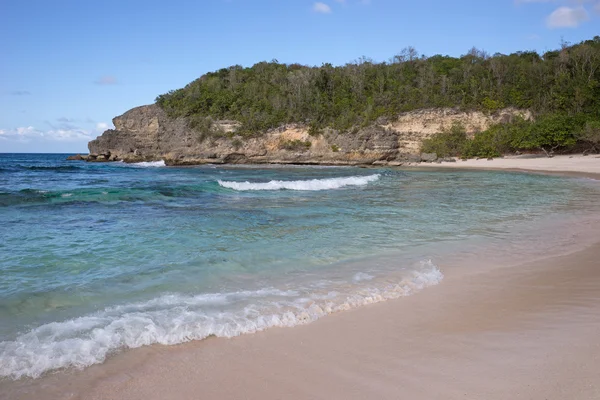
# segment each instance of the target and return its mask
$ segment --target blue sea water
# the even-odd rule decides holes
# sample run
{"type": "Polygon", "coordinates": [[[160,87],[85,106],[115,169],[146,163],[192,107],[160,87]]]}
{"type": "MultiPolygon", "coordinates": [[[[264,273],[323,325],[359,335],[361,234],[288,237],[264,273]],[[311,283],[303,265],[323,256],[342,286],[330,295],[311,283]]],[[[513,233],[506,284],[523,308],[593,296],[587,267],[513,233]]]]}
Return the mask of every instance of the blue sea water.
{"type": "MultiPolygon", "coordinates": [[[[68,367],[83,367],[102,362],[114,352],[156,343],[173,344],[215,336],[229,337],[277,326],[291,326],[309,322],[330,313],[406,295],[441,282],[445,255],[496,246],[518,253],[531,247],[527,242],[547,221],[597,212],[600,188],[596,181],[560,177],[501,172],[370,169],[348,167],[230,166],[165,167],[163,163],[107,164],[65,161],[66,154],[0,154],[0,378],[37,377],[50,370],[68,367]]],[[[559,235],[549,236],[546,245],[551,247],[559,235]]]]}

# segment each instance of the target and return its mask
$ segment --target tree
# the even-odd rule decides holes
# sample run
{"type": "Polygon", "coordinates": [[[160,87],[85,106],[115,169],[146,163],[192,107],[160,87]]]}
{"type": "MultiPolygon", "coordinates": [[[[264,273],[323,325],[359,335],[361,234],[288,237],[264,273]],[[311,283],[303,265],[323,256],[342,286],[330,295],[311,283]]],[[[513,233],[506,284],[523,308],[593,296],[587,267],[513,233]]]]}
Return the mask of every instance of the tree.
{"type": "Polygon", "coordinates": [[[525,149],[540,149],[549,157],[553,157],[555,151],[560,148],[574,145],[577,141],[575,133],[577,131],[574,119],[565,115],[558,114],[542,118],[534,123],[530,125],[529,129],[524,133],[520,146],[525,149]]]}
{"type": "Polygon", "coordinates": [[[600,152],[600,121],[588,121],[586,124],[578,139],[590,147],[584,151],[584,155],[593,152],[597,153],[600,152]]]}

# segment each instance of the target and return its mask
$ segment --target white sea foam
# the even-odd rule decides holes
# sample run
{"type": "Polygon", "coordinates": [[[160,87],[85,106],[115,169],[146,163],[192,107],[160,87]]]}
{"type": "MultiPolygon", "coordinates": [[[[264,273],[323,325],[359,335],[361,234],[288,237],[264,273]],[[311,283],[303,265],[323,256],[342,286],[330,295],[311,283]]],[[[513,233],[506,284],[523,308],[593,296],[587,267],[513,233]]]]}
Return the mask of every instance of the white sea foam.
{"type": "Polygon", "coordinates": [[[141,162],[129,164],[130,165],[136,167],[146,168],[159,167],[165,167],[166,165],[164,160],[159,160],[161,161],[141,162]]]}
{"type": "Polygon", "coordinates": [[[376,181],[380,178],[379,174],[364,176],[355,176],[335,178],[289,181],[274,180],[262,183],[247,182],[238,182],[217,180],[220,186],[240,191],[281,190],[312,191],[318,191],[323,190],[336,189],[348,186],[362,186],[372,182],[376,181]]]}
{"type": "MultiPolygon", "coordinates": [[[[204,294],[195,296],[177,294],[165,295],[149,301],[108,308],[100,312],[67,321],[46,324],[19,336],[13,341],[0,342],[0,376],[16,379],[24,377],[38,377],[47,371],[69,367],[82,368],[103,362],[109,354],[124,348],[134,348],[154,344],[172,345],[205,338],[211,335],[228,338],[242,334],[257,332],[273,327],[290,327],[311,322],[329,314],[369,304],[409,295],[426,287],[438,284],[444,276],[431,261],[425,261],[417,268],[408,272],[397,282],[369,280],[369,286],[357,286],[353,278],[348,282],[349,288],[343,291],[327,290],[316,292],[301,288],[294,290],[280,290],[275,288],[227,293],[204,294]]],[[[371,275],[356,275],[364,280],[371,275]]]]}
{"type": "Polygon", "coordinates": [[[360,273],[356,273],[353,278],[353,282],[358,283],[358,282],[371,280],[375,277],[374,276],[363,272],[358,272],[360,273]]]}

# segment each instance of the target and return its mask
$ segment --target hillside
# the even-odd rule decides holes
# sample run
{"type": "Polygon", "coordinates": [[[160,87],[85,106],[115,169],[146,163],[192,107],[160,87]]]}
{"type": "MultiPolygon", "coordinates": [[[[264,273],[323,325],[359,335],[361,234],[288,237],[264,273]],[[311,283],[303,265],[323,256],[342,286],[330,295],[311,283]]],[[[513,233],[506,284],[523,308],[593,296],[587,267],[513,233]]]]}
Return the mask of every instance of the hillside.
{"type": "Polygon", "coordinates": [[[475,49],[460,57],[440,56],[424,57],[410,47],[387,62],[377,63],[364,58],[342,66],[324,65],[317,67],[271,62],[261,62],[249,68],[234,66],[204,75],[183,88],[158,96],[155,105],[134,109],[115,119],[115,128],[89,144],[90,152],[129,160],[161,158],[199,160],[226,160],[229,154],[238,161],[335,162],[345,159],[360,159],[367,164],[373,157],[363,154],[377,150],[377,160],[398,159],[398,154],[418,153],[424,139],[424,150],[450,156],[493,156],[516,150],[568,151],[576,146],[592,149],[600,134],[600,36],[572,46],[565,44],[559,49],[541,54],[529,51],[494,55],[475,49]],[[414,126],[402,125],[403,118],[409,118],[414,126]],[[480,120],[475,127],[470,118],[480,120]]]}

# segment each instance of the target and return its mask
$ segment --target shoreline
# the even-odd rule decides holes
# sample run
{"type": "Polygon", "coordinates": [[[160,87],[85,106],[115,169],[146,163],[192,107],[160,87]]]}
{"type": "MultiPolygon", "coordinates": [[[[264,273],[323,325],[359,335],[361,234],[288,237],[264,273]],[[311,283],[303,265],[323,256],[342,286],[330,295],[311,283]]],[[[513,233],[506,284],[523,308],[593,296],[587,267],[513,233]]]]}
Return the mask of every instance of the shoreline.
{"type": "Polygon", "coordinates": [[[560,176],[583,177],[594,179],[600,179],[600,155],[592,155],[584,156],[580,154],[558,155],[551,158],[541,156],[537,157],[519,156],[506,156],[490,159],[474,159],[462,160],[454,158],[457,162],[381,162],[371,163],[349,162],[297,162],[278,160],[267,162],[226,163],[215,160],[206,160],[202,162],[182,163],[171,163],[161,159],[155,159],[131,161],[85,161],[95,163],[104,163],[123,162],[130,164],[165,162],[165,166],[172,167],[190,167],[208,165],[231,166],[252,166],[256,167],[267,166],[300,166],[309,167],[313,166],[336,167],[415,169],[421,168],[449,169],[462,170],[466,169],[487,171],[492,170],[502,170],[512,172],[526,172],[560,176]]]}
{"type": "Polygon", "coordinates": [[[0,399],[44,399],[185,399],[198,397],[226,399],[249,398],[271,399],[286,398],[360,399],[364,398],[457,399],[500,399],[512,398],[556,400],[567,398],[584,400],[600,398],[600,390],[600,268],[596,262],[600,254],[600,243],[589,244],[561,255],[536,259],[523,264],[501,264],[490,262],[481,267],[472,257],[465,264],[456,259],[440,265],[445,277],[442,283],[410,296],[335,313],[311,323],[290,328],[277,328],[229,339],[213,338],[171,346],[151,345],[110,356],[104,363],[81,370],[70,369],[48,374],[42,378],[0,383],[0,399]]]}
{"type": "Polygon", "coordinates": [[[154,345],[115,355],[102,364],[83,370],[52,374],[34,383],[20,398],[129,399],[184,399],[197,397],[226,399],[249,398],[271,399],[286,398],[359,399],[363,398],[462,399],[596,399],[600,394],[600,272],[596,261],[600,255],[600,243],[576,252],[510,267],[499,266],[483,269],[445,267],[446,278],[442,284],[411,296],[337,313],[313,323],[288,329],[274,329],[230,339],[215,338],[173,346],[154,345]]]}
{"type": "MultiPolygon", "coordinates": [[[[446,394],[448,399],[461,398],[594,399],[600,397],[600,372],[600,352],[596,338],[600,331],[600,271],[593,263],[600,255],[600,242],[584,250],[531,262],[518,266],[493,266],[479,270],[452,265],[442,265],[445,278],[441,284],[411,296],[333,314],[326,318],[290,329],[272,329],[231,339],[213,338],[171,346],[154,345],[124,352],[111,357],[103,363],[81,371],[69,370],[49,374],[37,380],[21,381],[11,397],[11,385],[1,398],[79,398],[84,399],[141,398],[189,398],[204,392],[207,398],[382,398],[398,398],[398,393],[404,393],[406,398],[427,399],[446,394]],[[545,376],[532,376],[532,371],[547,364],[551,367],[545,376]],[[478,378],[486,369],[493,378],[487,384],[478,382],[478,378]],[[564,374],[561,365],[567,358],[571,368],[564,374]],[[504,363],[507,352],[512,363],[509,368],[504,363]],[[581,289],[585,292],[585,299],[576,292],[581,289]],[[574,371],[583,372],[584,379],[577,376],[574,371]],[[465,346],[465,342],[475,343],[475,347],[465,346]],[[583,363],[592,367],[581,371],[583,363]],[[447,375],[448,370],[457,371],[455,375],[447,375]],[[518,280],[524,277],[529,286],[518,280]],[[513,375],[511,368],[521,372],[513,375]],[[551,387],[560,392],[546,391],[551,387]]],[[[522,170],[518,172],[562,174],[556,171],[522,170]]],[[[569,171],[572,177],[589,177],[588,173],[569,171]]],[[[0,382],[0,393],[6,382],[0,382]]]]}

